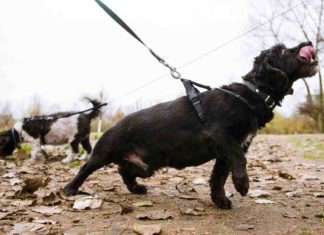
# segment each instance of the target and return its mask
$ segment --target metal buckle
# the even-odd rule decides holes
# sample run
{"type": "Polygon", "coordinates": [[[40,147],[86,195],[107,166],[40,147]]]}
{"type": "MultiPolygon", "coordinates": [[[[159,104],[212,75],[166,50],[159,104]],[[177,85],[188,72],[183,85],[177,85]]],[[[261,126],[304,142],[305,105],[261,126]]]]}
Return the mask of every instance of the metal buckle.
{"type": "Polygon", "coordinates": [[[265,100],[265,102],[264,100],[265,104],[269,107],[267,108],[273,109],[274,108],[276,104],[274,100],[268,95],[265,100]],[[270,104],[268,103],[270,100],[271,103],[270,104]]]}

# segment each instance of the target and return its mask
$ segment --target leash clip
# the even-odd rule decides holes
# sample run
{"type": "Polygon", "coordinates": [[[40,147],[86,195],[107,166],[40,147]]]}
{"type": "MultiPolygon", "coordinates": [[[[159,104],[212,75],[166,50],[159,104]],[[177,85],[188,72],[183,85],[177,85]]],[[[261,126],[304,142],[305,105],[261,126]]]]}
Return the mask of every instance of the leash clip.
{"type": "Polygon", "coordinates": [[[170,67],[171,76],[175,79],[180,79],[181,78],[181,74],[174,68],[172,68],[170,67]]]}

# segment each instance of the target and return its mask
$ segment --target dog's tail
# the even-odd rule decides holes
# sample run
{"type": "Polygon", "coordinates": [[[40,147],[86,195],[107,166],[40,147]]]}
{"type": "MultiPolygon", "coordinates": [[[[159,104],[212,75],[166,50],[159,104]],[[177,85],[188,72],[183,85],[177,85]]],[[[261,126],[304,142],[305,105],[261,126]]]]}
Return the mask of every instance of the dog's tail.
{"type": "Polygon", "coordinates": [[[90,113],[86,114],[91,118],[89,119],[93,119],[97,117],[101,114],[101,110],[100,110],[102,106],[98,107],[97,106],[101,105],[101,102],[95,99],[92,99],[88,97],[83,98],[92,104],[94,108],[93,109],[90,113]]]}

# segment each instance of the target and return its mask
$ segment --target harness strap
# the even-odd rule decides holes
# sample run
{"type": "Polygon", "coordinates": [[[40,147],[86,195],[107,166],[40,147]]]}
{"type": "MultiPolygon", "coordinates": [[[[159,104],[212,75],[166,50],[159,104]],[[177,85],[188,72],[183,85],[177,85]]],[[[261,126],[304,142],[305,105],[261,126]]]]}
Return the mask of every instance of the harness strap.
{"type": "Polygon", "coordinates": [[[191,80],[183,79],[181,79],[182,82],[185,88],[187,96],[194,108],[199,117],[201,122],[204,123],[205,121],[205,115],[203,110],[201,104],[200,100],[198,96],[200,92],[199,91],[198,89],[193,86],[194,84],[191,80]]]}
{"type": "Polygon", "coordinates": [[[214,88],[216,89],[231,95],[234,96],[239,99],[248,106],[251,110],[252,111],[254,112],[256,110],[255,106],[254,106],[246,99],[240,95],[236,93],[229,90],[228,90],[221,88],[214,88]]]}

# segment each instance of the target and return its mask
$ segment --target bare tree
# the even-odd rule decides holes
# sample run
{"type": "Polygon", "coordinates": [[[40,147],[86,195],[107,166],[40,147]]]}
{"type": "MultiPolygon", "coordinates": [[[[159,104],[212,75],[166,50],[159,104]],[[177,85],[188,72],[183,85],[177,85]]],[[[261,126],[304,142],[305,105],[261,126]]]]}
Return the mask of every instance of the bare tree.
{"type": "MultiPolygon", "coordinates": [[[[99,92],[99,100],[101,103],[106,102],[106,101],[108,98],[108,92],[102,87],[100,91],[99,92]]],[[[97,127],[97,132],[99,135],[102,131],[103,117],[103,113],[100,113],[97,127]]]]}
{"type": "Polygon", "coordinates": [[[43,104],[41,99],[39,95],[35,94],[31,101],[31,102],[27,108],[27,114],[28,116],[32,116],[41,115],[42,114],[44,110],[43,109],[43,104]]]}
{"type": "Polygon", "coordinates": [[[0,129],[4,129],[7,128],[12,127],[13,123],[14,123],[14,119],[12,115],[12,111],[11,104],[8,102],[6,102],[3,107],[0,111],[0,129]]]}
{"type": "Polygon", "coordinates": [[[258,46],[264,49],[275,43],[285,42],[290,42],[294,44],[301,41],[312,41],[317,52],[320,68],[318,74],[318,91],[312,88],[307,80],[303,79],[303,81],[307,94],[306,103],[299,109],[301,113],[312,117],[318,124],[320,132],[324,132],[324,111],[323,88],[323,82],[321,70],[321,64],[324,54],[324,32],[323,28],[324,8],[324,0],[300,1],[302,0],[272,0],[268,1],[262,1],[262,5],[258,0],[258,9],[253,10],[253,16],[250,17],[253,24],[259,24],[266,21],[270,22],[266,25],[259,28],[253,35],[253,37],[258,39],[259,43],[258,46]],[[277,16],[281,13],[284,13],[279,17],[277,16]],[[259,12],[258,15],[254,13],[259,12]]]}

